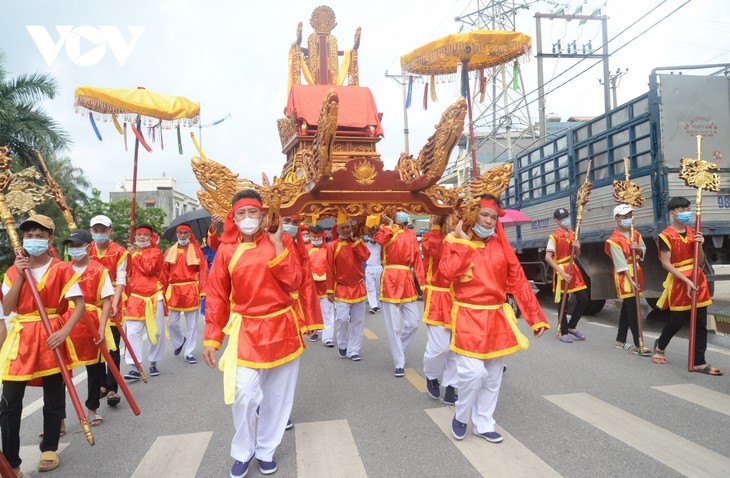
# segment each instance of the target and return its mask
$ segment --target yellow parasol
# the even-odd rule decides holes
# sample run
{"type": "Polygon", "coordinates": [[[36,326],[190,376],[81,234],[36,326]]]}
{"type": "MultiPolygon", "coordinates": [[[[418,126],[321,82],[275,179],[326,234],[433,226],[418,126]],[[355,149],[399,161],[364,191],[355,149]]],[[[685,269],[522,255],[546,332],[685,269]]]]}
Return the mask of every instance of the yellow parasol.
{"type": "MultiPolygon", "coordinates": [[[[523,33],[510,31],[478,30],[449,35],[425,44],[410,52],[401,56],[400,62],[404,72],[420,75],[450,75],[458,73],[486,69],[507,63],[520,57],[529,54],[531,47],[531,38],[523,33]]],[[[467,81],[465,83],[470,125],[470,135],[472,147],[472,167],[474,177],[479,174],[476,168],[476,151],[473,146],[474,142],[474,135],[472,115],[472,104],[467,81]]],[[[432,78],[431,83],[432,98],[435,95],[434,82],[432,78]]]]}
{"type": "Polygon", "coordinates": [[[93,119],[111,120],[120,134],[126,134],[126,123],[128,121],[136,138],[134,156],[132,201],[130,233],[130,244],[134,239],[135,216],[136,210],[136,186],[139,144],[143,145],[147,151],[152,151],[140,132],[143,123],[151,127],[170,128],[177,127],[178,144],[180,141],[179,126],[191,126],[198,123],[200,111],[199,105],[184,97],[161,94],[140,87],[136,89],[119,89],[82,86],[75,90],[75,112],[88,117],[98,138],[103,139],[93,119]],[[118,115],[125,119],[125,128],[123,132],[119,122],[118,115]]]}

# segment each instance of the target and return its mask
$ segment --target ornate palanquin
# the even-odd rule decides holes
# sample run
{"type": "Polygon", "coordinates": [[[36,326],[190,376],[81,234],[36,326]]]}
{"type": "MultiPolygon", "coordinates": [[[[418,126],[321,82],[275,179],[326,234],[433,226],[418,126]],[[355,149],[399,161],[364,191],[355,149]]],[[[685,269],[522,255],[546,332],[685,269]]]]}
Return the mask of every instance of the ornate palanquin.
{"type": "MultiPolygon", "coordinates": [[[[476,184],[449,189],[436,185],[445,169],[451,153],[463,131],[467,106],[464,98],[460,98],[445,110],[433,134],[415,158],[402,153],[395,170],[386,170],[376,147],[383,135],[379,114],[370,89],[358,85],[357,50],[361,31],[357,30],[353,50],[338,53],[336,39],[330,34],[336,23],[332,9],[321,5],[313,13],[310,22],[315,31],[308,39],[308,49],[301,48],[302,28],[298,25],[296,42],[292,44],[289,54],[289,89],[285,117],[277,121],[283,154],[287,156],[281,174],[271,181],[264,175],[261,185],[239,177],[223,166],[208,158],[192,158],[193,170],[204,191],[197,192],[201,203],[211,213],[225,215],[235,192],[245,187],[254,188],[261,193],[269,214],[270,225],[277,223],[279,215],[286,216],[300,214],[314,221],[326,217],[335,217],[341,212],[354,219],[376,214],[391,213],[397,208],[416,214],[450,215],[465,199],[484,189],[476,184]],[[342,64],[337,65],[340,54],[343,58],[342,64]],[[308,84],[300,84],[303,76],[308,84]]],[[[511,165],[491,169],[480,184],[501,184],[511,176],[511,165]]]]}

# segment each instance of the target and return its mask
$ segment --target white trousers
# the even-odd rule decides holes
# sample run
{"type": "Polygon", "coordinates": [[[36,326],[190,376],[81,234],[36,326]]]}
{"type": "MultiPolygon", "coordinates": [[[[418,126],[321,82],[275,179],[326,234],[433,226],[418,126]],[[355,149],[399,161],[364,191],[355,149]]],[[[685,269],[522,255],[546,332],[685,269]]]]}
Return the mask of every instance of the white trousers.
{"type": "Polygon", "coordinates": [[[325,297],[319,299],[323,322],[324,328],[322,331],[322,341],[323,345],[327,341],[334,341],[334,325],[335,305],[332,303],[325,297]]]}
{"type": "Polygon", "coordinates": [[[487,360],[483,360],[457,355],[457,368],[459,380],[459,397],[456,403],[456,419],[463,423],[467,423],[471,417],[473,429],[476,433],[483,433],[495,431],[494,413],[498,399],[503,373],[504,357],[499,357],[487,360]]]}
{"type": "Polygon", "coordinates": [[[367,291],[367,298],[370,309],[380,306],[380,281],[383,270],[383,266],[374,266],[368,265],[365,271],[365,279],[367,291]]]}
{"type": "Polygon", "coordinates": [[[255,456],[259,460],[270,462],[283,437],[291,411],[296,388],[299,368],[299,358],[269,369],[255,369],[243,367],[237,367],[235,397],[232,406],[232,412],[235,431],[231,444],[231,455],[234,460],[245,462],[255,456]],[[259,408],[258,423],[256,415],[257,408],[259,408]]]}
{"type": "Polygon", "coordinates": [[[184,338],[186,341],[184,356],[193,355],[197,344],[198,330],[197,326],[199,309],[183,312],[170,310],[168,320],[168,327],[172,348],[176,349],[182,345],[184,338]],[[185,317],[186,332],[183,336],[180,319],[182,313],[185,317]]]}
{"type": "Polygon", "coordinates": [[[347,356],[359,355],[362,343],[365,325],[365,300],[355,303],[335,301],[335,321],[337,328],[337,345],[339,349],[347,349],[347,356]]]}
{"type": "Polygon", "coordinates": [[[418,328],[419,318],[417,305],[415,300],[413,301],[397,304],[382,302],[382,307],[394,368],[405,368],[405,353],[418,328]]]}
{"type": "Polygon", "coordinates": [[[427,324],[428,334],[428,339],[423,360],[423,369],[425,377],[430,380],[443,377],[440,383],[444,386],[448,386],[457,387],[458,383],[457,364],[456,354],[450,350],[451,334],[451,330],[444,327],[427,324]]]}
{"type": "MultiPolygon", "coordinates": [[[[147,332],[146,323],[144,320],[140,321],[133,320],[123,322],[126,328],[126,332],[131,346],[138,360],[143,363],[144,359],[143,354],[144,336],[147,332]]],[[[156,310],[157,342],[155,345],[150,345],[149,352],[149,362],[158,362],[163,358],[165,349],[165,324],[164,307],[162,301],[158,301],[156,310]]],[[[128,350],[125,350],[125,362],[129,365],[135,365],[128,350]]]]}

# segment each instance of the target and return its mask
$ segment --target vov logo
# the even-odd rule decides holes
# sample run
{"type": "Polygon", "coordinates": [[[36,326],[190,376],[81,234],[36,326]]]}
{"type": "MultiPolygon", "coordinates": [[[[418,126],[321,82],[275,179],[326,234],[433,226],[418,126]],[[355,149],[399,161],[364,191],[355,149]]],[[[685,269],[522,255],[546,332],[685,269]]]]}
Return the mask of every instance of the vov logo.
{"type": "Polygon", "coordinates": [[[95,65],[104,59],[107,53],[107,47],[113,54],[120,66],[124,66],[146,27],[135,25],[127,27],[132,37],[128,42],[118,27],[109,25],[91,26],[81,26],[61,25],[55,26],[57,38],[53,39],[47,28],[41,25],[26,25],[27,29],[45,61],[49,66],[55,61],[64,45],[66,54],[71,61],[78,66],[87,67],[95,65]],[[82,39],[86,43],[82,49],[82,39]]]}

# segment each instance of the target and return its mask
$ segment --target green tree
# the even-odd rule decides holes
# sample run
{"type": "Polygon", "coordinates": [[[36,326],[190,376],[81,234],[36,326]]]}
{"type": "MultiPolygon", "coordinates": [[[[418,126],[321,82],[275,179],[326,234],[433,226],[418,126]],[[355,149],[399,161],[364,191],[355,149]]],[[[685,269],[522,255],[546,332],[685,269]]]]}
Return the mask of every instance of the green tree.
{"type": "Polygon", "coordinates": [[[4,65],[6,60],[4,53],[0,51],[0,145],[8,145],[19,169],[36,164],[35,149],[40,150],[44,157],[50,157],[58,150],[64,150],[70,145],[70,139],[67,132],[38,105],[42,101],[55,98],[59,91],[59,87],[52,75],[39,73],[21,74],[11,78],[4,65]]]}
{"type": "MultiPolygon", "coordinates": [[[[131,200],[124,199],[106,202],[102,201],[100,191],[94,188],[88,201],[82,210],[78,211],[79,221],[79,227],[88,229],[90,220],[95,216],[102,214],[107,216],[112,220],[113,228],[112,239],[116,242],[125,245],[129,243],[129,235],[131,212],[131,200]]],[[[136,210],[136,223],[149,223],[155,230],[155,232],[161,236],[163,232],[162,227],[166,217],[165,211],[160,208],[150,208],[140,207],[138,202],[136,210]]]]}
{"type": "MultiPolygon", "coordinates": [[[[65,156],[61,157],[50,156],[44,159],[48,168],[51,177],[57,182],[64,194],[67,204],[71,207],[75,214],[75,220],[77,220],[80,211],[84,210],[89,200],[87,192],[90,188],[91,184],[81,168],[75,167],[72,163],[71,158],[65,156]]],[[[56,227],[56,237],[61,238],[66,236],[68,232],[68,227],[65,220],[57,206],[53,201],[48,200],[37,208],[36,212],[46,215],[52,218],[56,227]]],[[[76,224],[80,227],[85,227],[81,224],[76,224]]]]}

